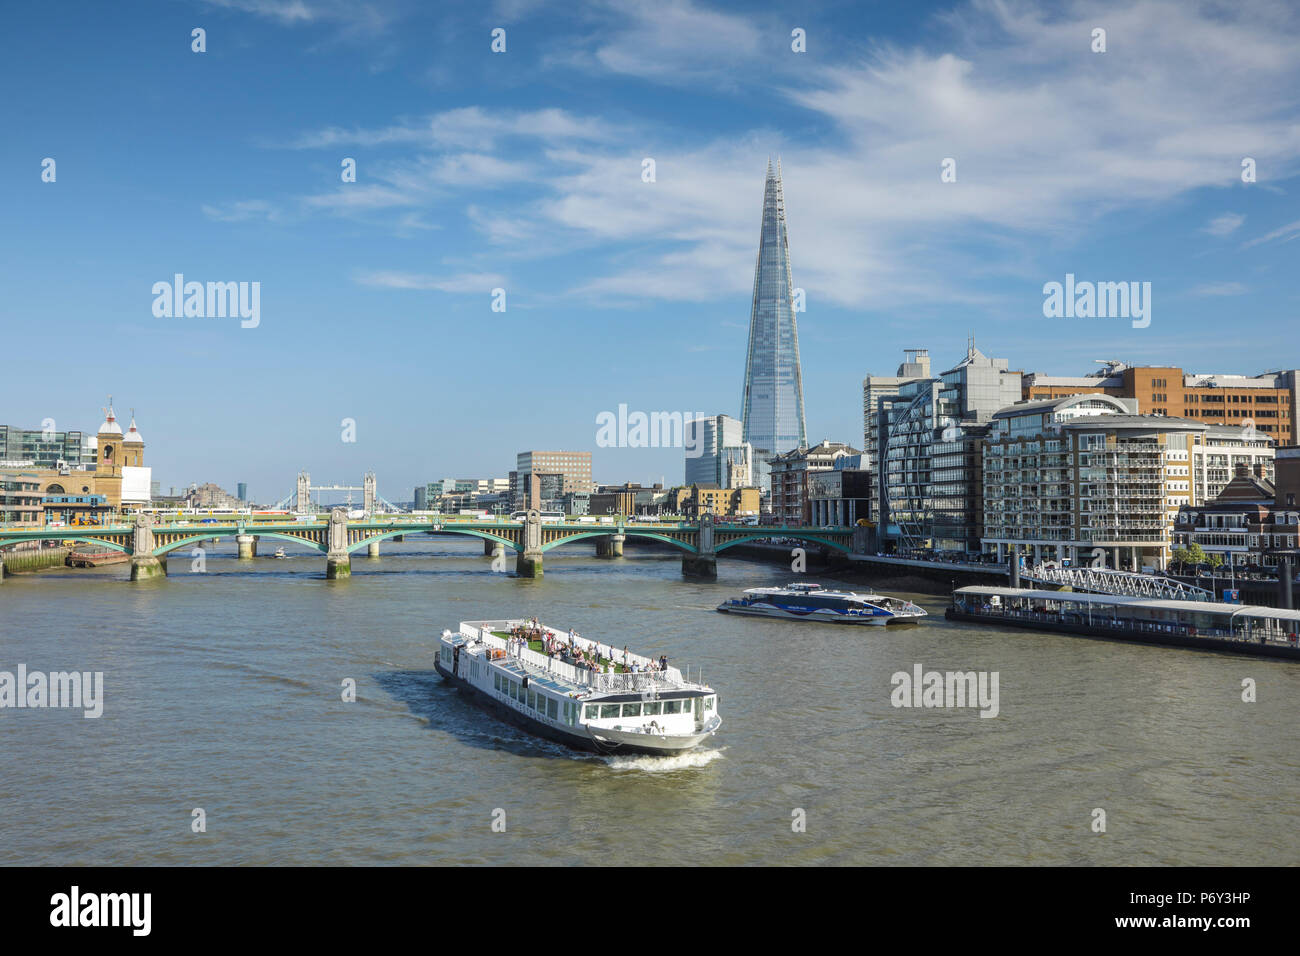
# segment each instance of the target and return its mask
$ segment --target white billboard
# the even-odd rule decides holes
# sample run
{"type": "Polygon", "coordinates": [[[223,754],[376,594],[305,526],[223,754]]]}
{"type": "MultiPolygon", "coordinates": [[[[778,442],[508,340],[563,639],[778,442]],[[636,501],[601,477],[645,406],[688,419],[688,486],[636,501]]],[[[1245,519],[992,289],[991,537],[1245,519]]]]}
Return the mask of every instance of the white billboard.
{"type": "Polygon", "coordinates": [[[147,504],[151,497],[151,467],[123,466],[122,473],[121,497],[122,503],[141,504],[147,504]]]}

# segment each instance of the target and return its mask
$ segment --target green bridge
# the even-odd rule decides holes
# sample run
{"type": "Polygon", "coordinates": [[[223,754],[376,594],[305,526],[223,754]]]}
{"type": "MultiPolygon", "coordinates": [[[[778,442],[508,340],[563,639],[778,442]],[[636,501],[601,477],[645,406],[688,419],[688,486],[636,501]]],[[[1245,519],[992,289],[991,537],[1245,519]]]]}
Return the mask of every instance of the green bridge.
{"type": "Polygon", "coordinates": [[[0,575],[2,579],[4,548],[23,542],[54,540],[96,544],[131,556],[131,581],[166,575],[165,556],[174,551],[216,540],[235,540],[240,558],[253,559],[259,539],[276,539],[296,543],[326,554],[327,578],[341,578],[350,575],[351,555],[363,548],[377,557],[381,541],[419,532],[474,537],[484,541],[484,553],[503,558],[506,548],[516,552],[516,573],[522,577],[541,577],[544,553],[558,546],[593,538],[599,557],[621,557],[627,537],[663,542],[682,550],[682,575],[692,578],[715,579],[717,554],[733,546],[774,538],[792,539],[847,554],[853,552],[855,528],[798,528],[726,524],[707,518],[695,523],[621,522],[613,525],[575,522],[541,522],[539,513],[531,511],[523,521],[469,521],[402,518],[348,520],[343,509],[335,509],[326,519],[309,521],[239,521],[204,524],[172,523],[156,525],[149,516],[137,516],[134,523],[99,527],[39,528],[0,528],[0,575]]]}

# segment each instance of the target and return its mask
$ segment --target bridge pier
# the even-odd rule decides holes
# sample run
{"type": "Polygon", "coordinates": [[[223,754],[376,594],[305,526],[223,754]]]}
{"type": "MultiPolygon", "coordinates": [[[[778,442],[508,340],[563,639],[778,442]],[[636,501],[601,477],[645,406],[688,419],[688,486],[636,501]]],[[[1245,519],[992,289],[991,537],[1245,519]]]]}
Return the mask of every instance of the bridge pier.
{"type": "Polygon", "coordinates": [[[131,558],[131,566],[130,581],[148,580],[166,576],[167,570],[165,559],[161,559],[149,553],[133,554],[131,558]]]}
{"type": "Polygon", "coordinates": [[[516,573],[517,577],[534,578],[541,578],[543,574],[543,555],[540,550],[523,552],[518,555],[516,561],[516,573]]]}
{"type": "Polygon", "coordinates": [[[626,535],[622,534],[616,534],[596,539],[596,556],[602,558],[622,558],[624,554],[624,546],[626,535]]]}
{"type": "Polygon", "coordinates": [[[682,576],[687,579],[712,581],[717,579],[717,571],[716,554],[699,555],[683,553],[682,558],[682,576]]]}
{"type": "Polygon", "coordinates": [[[236,541],[238,549],[238,559],[243,560],[248,560],[256,557],[258,536],[244,534],[236,535],[236,541]]]}
{"type": "Polygon", "coordinates": [[[524,523],[523,546],[516,559],[516,576],[528,578],[539,578],[543,576],[543,557],[540,512],[531,508],[526,514],[524,523]]]}
{"type": "Polygon", "coordinates": [[[499,549],[503,547],[500,542],[485,538],[483,541],[483,553],[485,557],[493,557],[497,555],[499,549]]]}
{"type": "Polygon", "coordinates": [[[704,580],[716,580],[716,554],[714,538],[714,519],[710,514],[700,518],[698,533],[698,551],[694,553],[682,553],[682,576],[687,579],[704,580]]]}
{"type": "Polygon", "coordinates": [[[402,542],[406,539],[404,534],[402,535],[397,535],[393,536],[391,540],[394,542],[402,542]]]}
{"type": "Polygon", "coordinates": [[[367,544],[367,553],[369,558],[380,558],[380,548],[379,541],[375,541],[372,541],[367,544]]]}
{"type": "Polygon", "coordinates": [[[329,581],[351,577],[350,555],[347,549],[347,524],[346,511],[341,508],[336,508],[331,511],[327,533],[327,561],[326,576],[329,581]]]}
{"type": "Polygon", "coordinates": [[[0,552],[0,583],[2,583],[4,579],[5,575],[3,558],[3,554],[4,553],[0,552]]]}

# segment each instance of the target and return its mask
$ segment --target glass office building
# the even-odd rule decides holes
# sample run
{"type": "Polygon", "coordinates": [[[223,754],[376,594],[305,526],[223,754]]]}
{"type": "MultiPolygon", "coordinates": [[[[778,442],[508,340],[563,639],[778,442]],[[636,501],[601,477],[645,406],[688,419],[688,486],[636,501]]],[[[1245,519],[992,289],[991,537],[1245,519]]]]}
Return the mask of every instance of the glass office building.
{"type": "Polygon", "coordinates": [[[757,255],[742,406],[743,440],[751,446],[756,484],[763,489],[770,489],[768,458],[806,446],[806,431],[792,279],[789,258],[780,164],[774,172],[769,161],[765,189],[759,250],[757,255]]]}

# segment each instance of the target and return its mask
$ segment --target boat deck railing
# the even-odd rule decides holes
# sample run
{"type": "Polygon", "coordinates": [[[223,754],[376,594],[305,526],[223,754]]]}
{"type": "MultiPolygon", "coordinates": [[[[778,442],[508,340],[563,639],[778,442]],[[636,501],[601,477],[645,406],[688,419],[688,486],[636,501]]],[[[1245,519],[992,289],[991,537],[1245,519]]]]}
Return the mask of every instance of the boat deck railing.
{"type": "MultiPolygon", "coordinates": [[[[557,657],[535,651],[525,646],[514,645],[492,632],[497,631],[509,632],[513,628],[525,624],[522,620],[463,622],[459,632],[468,639],[481,641],[489,648],[505,651],[513,658],[528,666],[557,678],[578,688],[601,692],[631,691],[643,692],[691,689],[704,689],[704,685],[688,681],[678,668],[670,666],[663,670],[616,673],[601,672],[571,664],[557,657]]],[[[654,663],[649,659],[629,652],[616,651],[613,647],[583,638],[572,638],[575,644],[612,662],[616,660],[647,667],[654,663]]],[[[568,633],[541,624],[540,629],[552,638],[566,642],[571,639],[568,633]]]]}

